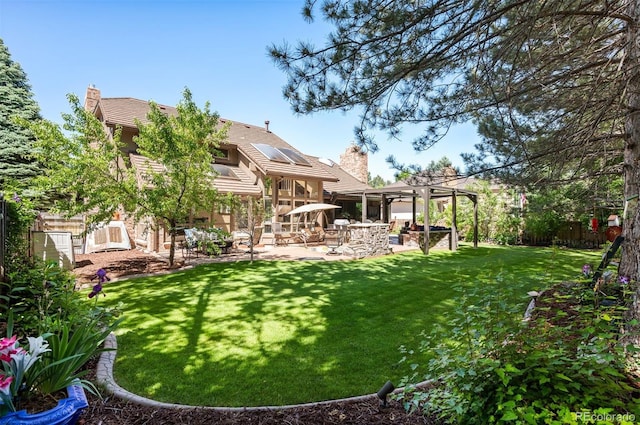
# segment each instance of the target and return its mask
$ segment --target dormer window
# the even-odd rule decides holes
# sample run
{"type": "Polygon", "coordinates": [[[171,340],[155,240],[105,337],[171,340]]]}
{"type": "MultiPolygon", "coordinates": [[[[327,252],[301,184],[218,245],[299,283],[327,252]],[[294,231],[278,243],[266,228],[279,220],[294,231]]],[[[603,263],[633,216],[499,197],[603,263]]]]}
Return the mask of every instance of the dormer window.
{"type": "Polygon", "coordinates": [[[216,148],[214,152],[213,153],[214,158],[219,159],[229,159],[229,150],[225,148],[216,148]]]}

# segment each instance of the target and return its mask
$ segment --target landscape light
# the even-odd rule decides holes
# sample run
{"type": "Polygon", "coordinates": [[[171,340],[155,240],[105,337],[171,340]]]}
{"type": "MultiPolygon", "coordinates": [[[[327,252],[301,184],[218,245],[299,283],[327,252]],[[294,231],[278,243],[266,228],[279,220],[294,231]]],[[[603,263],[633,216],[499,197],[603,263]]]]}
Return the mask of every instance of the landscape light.
{"type": "Polygon", "coordinates": [[[377,393],[377,396],[381,399],[381,405],[379,406],[384,408],[388,407],[387,398],[388,394],[392,393],[395,389],[395,388],[391,381],[389,379],[384,385],[377,393]]]}

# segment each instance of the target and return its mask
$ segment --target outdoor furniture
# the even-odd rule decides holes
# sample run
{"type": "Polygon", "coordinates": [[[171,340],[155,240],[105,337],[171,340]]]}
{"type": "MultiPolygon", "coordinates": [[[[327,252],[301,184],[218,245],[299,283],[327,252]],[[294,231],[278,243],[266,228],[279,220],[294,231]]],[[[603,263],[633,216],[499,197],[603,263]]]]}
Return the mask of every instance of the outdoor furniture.
{"type": "Polygon", "coordinates": [[[296,236],[304,243],[305,247],[311,243],[318,243],[324,241],[324,231],[320,228],[315,226],[308,228],[304,228],[299,232],[296,233],[296,236]]]}
{"type": "Polygon", "coordinates": [[[274,222],[272,225],[272,229],[274,236],[275,245],[278,246],[278,245],[285,246],[289,244],[291,240],[292,236],[290,232],[285,232],[282,227],[282,223],[278,222],[274,222]]]}
{"type": "Polygon", "coordinates": [[[181,242],[180,246],[182,250],[182,255],[186,260],[190,259],[193,255],[198,256],[197,247],[198,249],[198,242],[196,237],[194,233],[194,229],[184,229],[184,240],[181,242]]]}
{"type": "Polygon", "coordinates": [[[219,254],[217,253],[228,254],[232,248],[233,244],[233,239],[227,238],[221,238],[217,232],[210,232],[193,228],[184,229],[185,240],[181,244],[184,259],[188,259],[195,255],[197,259],[199,252],[201,252],[206,255],[219,254]],[[219,252],[213,249],[212,245],[219,247],[219,252]]]}

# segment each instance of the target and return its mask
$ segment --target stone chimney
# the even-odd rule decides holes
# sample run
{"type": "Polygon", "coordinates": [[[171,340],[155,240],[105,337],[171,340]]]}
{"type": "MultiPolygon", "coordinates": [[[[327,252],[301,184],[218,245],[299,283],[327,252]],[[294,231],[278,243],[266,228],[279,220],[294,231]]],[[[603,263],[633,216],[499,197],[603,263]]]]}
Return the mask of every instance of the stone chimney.
{"type": "Polygon", "coordinates": [[[368,183],[368,154],[359,147],[353,144],[347,148],[344,153],[340,155],[340,167],[352,175],[363,183],[368,183]]]}
{"type": "Polygon", "coordinates": [[[92,83],[87,89],[85,98],[84,105],[85,110],[92,112],[94,111],[97,105],[101,98],[101,94],[99,89],[97,89],[92,83]]]}
{"type": "Polygon", "coordinates": [[[445,167],[442,171],[443,178],[444,182],[444,186],[451,187],[455,187],[457,184],[457,174],[456,170],[452,167],[445,167]]]}

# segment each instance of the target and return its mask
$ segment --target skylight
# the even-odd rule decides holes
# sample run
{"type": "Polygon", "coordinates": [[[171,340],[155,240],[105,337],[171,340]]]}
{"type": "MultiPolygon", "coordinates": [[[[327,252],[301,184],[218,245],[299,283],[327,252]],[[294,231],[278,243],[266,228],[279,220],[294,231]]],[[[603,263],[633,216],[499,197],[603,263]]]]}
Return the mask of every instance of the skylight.
{"type": "Polygon", "coordinates": [[[279,148],[279,150],[283,153],[289,158],[296,164],[299,165],[303,165],[310,166],[311,164],[301,155],[295,151],[291,149],[285,148],[279,148]]]}
{"type": "Polygon", "coordinates": [[[212,164],[212,168],[216,171],[219,177],[225,177],[229,178],[238,179],[237,175],[234,172],[230,167],[222,164],[213,163],[215,164],[212,164]]]}
{"type": "Polygon", "coordinates": [[[285,148],[277,148],[270,145],[257,143],[251,144],[257,149],[268,159],[272,161],[284,163],[289,163],[299,165],[312,166],[302,155],[291,149],[285,148]]]}

